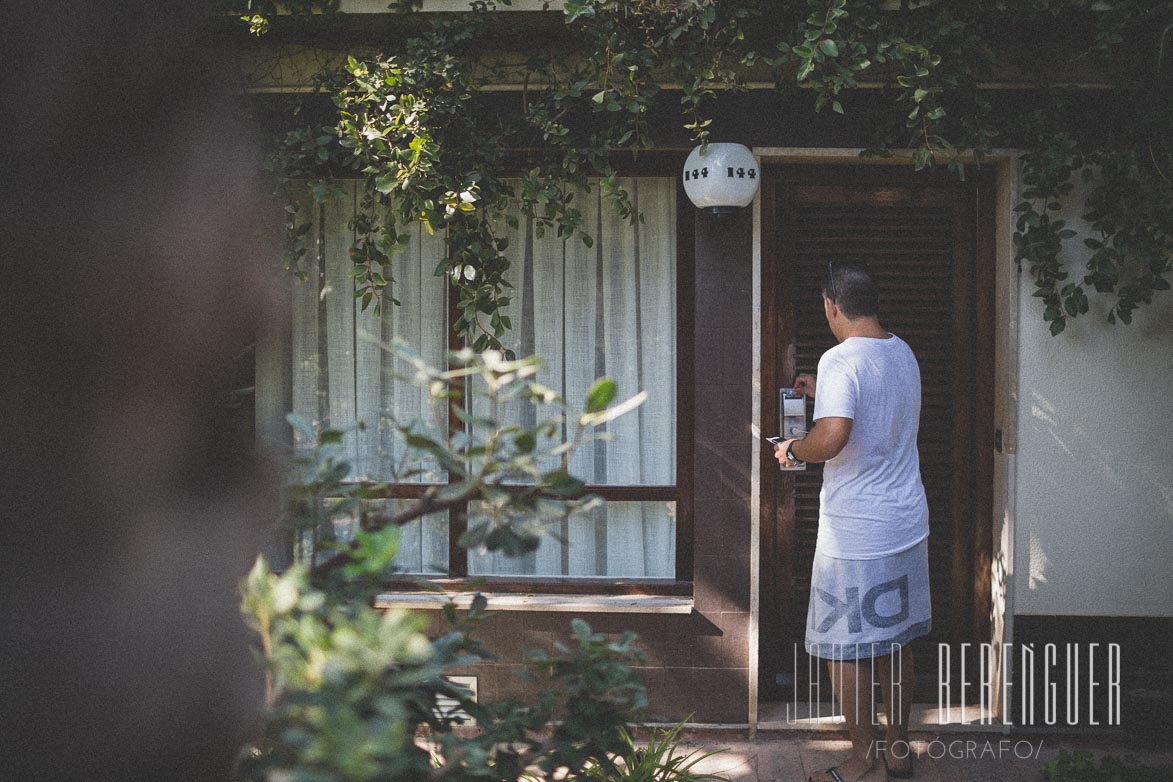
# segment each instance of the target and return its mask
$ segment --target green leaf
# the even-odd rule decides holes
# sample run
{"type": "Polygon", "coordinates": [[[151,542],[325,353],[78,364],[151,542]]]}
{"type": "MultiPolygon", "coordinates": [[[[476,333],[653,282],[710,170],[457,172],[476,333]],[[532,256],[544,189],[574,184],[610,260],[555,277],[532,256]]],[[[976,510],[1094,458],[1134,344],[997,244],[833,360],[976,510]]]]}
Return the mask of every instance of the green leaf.
{"type": "Polygon", "coordinates": [[[574,477],[564,470],[556,470],[542,474],[542,482],[548,492],[557,496],[568,497],[576,497],[581,495],[585,489],[585,483],[574,477]]]}
{"type": "Polygon", "coordinates": [[[316,440],[317,434],[314,428],[310,423],[300,416],[294,413],[287,413],[286,420],[289,425],[298,432],[305,436],[307,440],[312,441],[316,440]]]}
{"type": "Polygon", "coordinates": [[[930,162],[930,152],[928,148],[924,147],[918,147],[913,154],[914,168],[918,171],[924,168],[930,162]]]}
{"type": "Polygon", "coordinates": [[[261,595],[269,584],[270,572],[267,563],[263,555],[258,555],[253,567],[248,574],[246,581],[247,590],[255,595],[261,595]]]}
{"type": "Polygon", "coordinates": [[[819,47],[823,52],[823,53],[829,57],[837,57],[839,53],[837,45],[834,40],[828,39],[824,39],[819,43],[819,47]]]}
{"type": "Polygon", "coordinates": [[[488,607],[487,599],[484,594],[479,592],[474,595],[469,611],[469,617],[477,617],[483,615],[488,607]]]}
{"type": "Polygon", "coordinates": [[[587,394],[586,407],[586,413],[596,413],[602,411],[613,401],[617,393],[617,385],[611,378],[605,377],[597,380],[587,394]]]}
{"type": "Polygon", "coordinates": [[[571,622],[572,633],[574,637],[582,643],[588,643],[591,639],[592,633],[589,624],[584,620],[580,618],[574,618],[571,622]]]}
{"type": "Polygon", "coordinates": [[[380,176],[375,181],[375,187],[377,191],[385,195],[390,193],[397,186],[397,181],[394,172],[387,172],[380,176]]]}
{"type": "Polygon", "coordinates": [[[526,431],[518,435],[515,439],[515,445],[520,453],[528,454],[533,452],[536,446],[536,438],[532,432],[526,431]]]}

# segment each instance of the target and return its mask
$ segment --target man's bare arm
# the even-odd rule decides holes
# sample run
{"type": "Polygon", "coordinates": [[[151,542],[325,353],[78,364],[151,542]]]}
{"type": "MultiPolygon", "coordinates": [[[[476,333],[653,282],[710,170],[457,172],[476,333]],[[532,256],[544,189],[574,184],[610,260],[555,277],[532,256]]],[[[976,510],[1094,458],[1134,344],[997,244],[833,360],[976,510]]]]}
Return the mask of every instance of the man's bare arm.
{"type": "MultiPolygon", "coordinates": [[[[792,441],[791,452],[798,460],[815,463],[827,461],[840,453],[849,440],[853,422],[851,418],[835,417],[826,417],[817,420],[805,438],[792,441]]],[[[786,460],[786,447],[791,441],[787,440],[776,446],[775,455],[779,462],[786,466],[791,466],[786,460]]]]}

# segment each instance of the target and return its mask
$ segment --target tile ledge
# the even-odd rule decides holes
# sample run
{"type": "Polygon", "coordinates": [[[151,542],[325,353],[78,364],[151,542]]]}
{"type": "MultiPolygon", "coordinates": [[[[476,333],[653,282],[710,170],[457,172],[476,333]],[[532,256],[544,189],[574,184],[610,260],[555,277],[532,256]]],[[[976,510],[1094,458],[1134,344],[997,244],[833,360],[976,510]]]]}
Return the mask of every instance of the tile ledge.
{"type": "MultiPolygon", "coordinates": [[[[689,596],[592,594],[525,594],[484,592],[490,611],[524,611],[593,613],[690,614],[694,608],[694,599],[689,596]]],[[[381,609],[400,608],[438,610],[450,599],[459,608],[466,609],[471,605],[472,593],[399,593],[389,592],[380,594],[375,598],[375,607],[381,609]]]]}

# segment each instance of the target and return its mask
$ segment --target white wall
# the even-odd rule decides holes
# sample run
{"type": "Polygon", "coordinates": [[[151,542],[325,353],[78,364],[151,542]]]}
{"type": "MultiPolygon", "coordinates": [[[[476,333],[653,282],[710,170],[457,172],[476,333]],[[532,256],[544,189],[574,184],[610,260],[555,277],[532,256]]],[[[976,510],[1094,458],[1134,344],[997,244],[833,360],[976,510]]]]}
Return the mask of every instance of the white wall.
{"type": "MultiPolygon", "coordinates": [[[[1019,283],[1019,340],[1014,610],[1015,614],[1173,616],[1173,294],[1160,292],[1152,305],[1142,305],[1131,325],[1107,326],[1105,297],[1090,292],[1091,313],[1069,322],[1064,333],[1051,338],[1026,270],[1019,283]]],[[[1082,189],[1072,195],[1065,220],[1081,234],[1065,244],[1071,279],[1081,278],[1090,252],[1082,245],[1088,224],[1081,220],[1082,189]]]]}

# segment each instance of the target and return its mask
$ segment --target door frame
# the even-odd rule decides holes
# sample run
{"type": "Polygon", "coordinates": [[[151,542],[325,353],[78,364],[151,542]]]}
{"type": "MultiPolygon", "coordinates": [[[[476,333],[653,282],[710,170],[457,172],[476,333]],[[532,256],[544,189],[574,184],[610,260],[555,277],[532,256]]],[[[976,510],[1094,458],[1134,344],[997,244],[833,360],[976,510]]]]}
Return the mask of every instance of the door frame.
{"type": "MultiPolygon", "coordinates": [[[[1019,281],[1013,251],[1013,207],[1017,200],[1016,150],[996,150],[980,162],[994,170],[995,183],[992,203],[976,205],[981,219],[993,221],[992,232],[983,232],[993,246],[979,247],[979,252],[994,262],[994,428],[1002,432],[1003,451],[994,453],[992,507],[988,509],[990,521],[990,563],[976,561],[974,575],[988,579],[989,666],[992,681],[1012,680],[1013,658],[1001,652],[1013,639],[1013,591],[1016,426],[1018,413],[1019,281]]],[[[772,237],[763,237],[764,209],[772,208],[776,178],[770,171],[778,165],[910,166],[911,150],[900,151],[889,157],[860,158],[861,149],[760,147],[753,150],[762,173],[761,186],[753,204],[753,377],[752,430],[755,440],[751,458],[751,522],[748,708],[751,735],[758,729],[792,729],[796,726],[759,721],[759,667],[761,560],[761,495],[763,454],[762,435],[762,339],[765,313],[765,296],[774,294],[763,286],[763,252],[771,252],[772,237]]],[[[1002,688],[993,688],[991,708],[1001,710],[1002,688]]],[[[971,157],[963,162],[976,163],[971,157]]]]}

